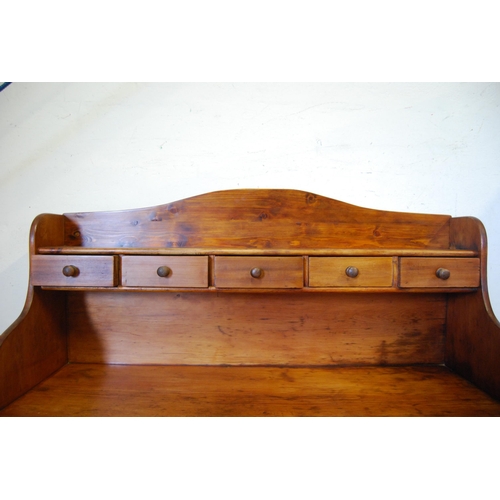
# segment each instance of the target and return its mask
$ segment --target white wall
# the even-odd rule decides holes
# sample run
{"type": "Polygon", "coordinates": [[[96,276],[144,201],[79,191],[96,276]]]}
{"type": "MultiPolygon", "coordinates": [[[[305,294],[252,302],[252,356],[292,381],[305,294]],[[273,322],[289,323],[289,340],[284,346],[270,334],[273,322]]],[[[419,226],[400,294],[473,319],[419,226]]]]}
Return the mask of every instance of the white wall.
{"type": "Polygon", "coordinates": [[[276,187],[302,189],[366,207],[388,210],[477,216],[485,224],[489,237],[489,285],[493,309],[500,314],[500,84],[58,84],[13,84],[0,94],[0,333],[16,319],[24,304],[28,278],[28,233],[31,222],[37,214],[134,208],[159,204],[219,189],[276,187]]]}

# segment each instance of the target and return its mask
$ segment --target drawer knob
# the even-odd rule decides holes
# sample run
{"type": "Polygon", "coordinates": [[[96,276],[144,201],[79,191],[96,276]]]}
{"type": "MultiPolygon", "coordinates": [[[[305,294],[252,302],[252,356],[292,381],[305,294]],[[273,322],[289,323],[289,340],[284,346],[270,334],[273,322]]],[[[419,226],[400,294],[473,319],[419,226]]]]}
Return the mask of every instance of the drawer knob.
{"type": "Polygon", "coordinates": [[[168,277],[171,273],[171,269],[167,266],[159,266],[157,270],[157,275],[160,277],[168,277]]]}
{"type": "Polygon", "coordinates": [[[346,275],[349,277],[354,278],[358,276],[359,272],[358,268],[354,266],[348,266],[345,271],[346,275]]]}
{"type": "Polygon", "coordinates": [[[263,270],[257,266],[250,271],[251,276],[254,278],[260,278],[263,274],[263,270]]]}
{"type": "Polygon", "coordinates": [[[64,276],[69,277],[77,277],[79,273],[79,269],[76,266],[70,265],[63,267],[62,272],[64,276]]]}
{"type": "Polygon", "coordinates": [[[443,280],[447,280],[450,277],[451,273],[448,269],[442,268],[438,268],[436,271],[436,276],[441,279],[443,280]]]}

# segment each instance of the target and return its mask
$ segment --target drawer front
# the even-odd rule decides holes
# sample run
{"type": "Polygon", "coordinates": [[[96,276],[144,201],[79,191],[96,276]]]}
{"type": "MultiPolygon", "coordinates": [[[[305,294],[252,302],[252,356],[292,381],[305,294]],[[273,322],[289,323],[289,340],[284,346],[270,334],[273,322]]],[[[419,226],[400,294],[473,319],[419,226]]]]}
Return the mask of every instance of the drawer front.
{"type": "Polygon", "coordinates": [[[122,286],[170,288],[204,288],[208,287],[208,256],[121,256],[122,286]]]}
{"type": "Polygon", "coordinates": [[[250,289],[265,288],[303,288],[303,261],[302,257],[227,257],[221,256],[215,258],[215,283],[218,288],[246,288],[250,289]]]}
{"type": "Polygon", "coordinates": [[[311,257],[309,260],[309,287],[391,287],[393,283],[393,261],[392,257],[311,257]]]}
{"type": "Polygon", "coordinates": [[[116,285],[117,281],[116,276],[115,261],[116,257],[112,256],[74,256],[40,255],[33,255],[31,259],[31,281],[33,285],[38,286],[73,287],[112,287],[116,285]]]}
{"type": "Polygon", "coordinates": [[[400,258],[400,287],[404,288],[417,287],[478,287],[480,283],[480,259],[476,258],[400,258]],[[441,273],[442,278],[437,277],[441,273]],[[445,270],[440,272],[438,270],[445,270]]]}

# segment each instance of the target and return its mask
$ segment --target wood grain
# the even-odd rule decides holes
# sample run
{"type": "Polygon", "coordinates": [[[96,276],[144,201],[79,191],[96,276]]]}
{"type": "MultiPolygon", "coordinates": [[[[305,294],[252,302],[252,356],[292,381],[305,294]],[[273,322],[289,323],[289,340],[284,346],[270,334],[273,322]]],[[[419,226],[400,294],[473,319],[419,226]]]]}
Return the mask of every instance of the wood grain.
{"type": "Polygon", "coordinates": [[[318,368],[164,366],[123,366],[70,364],[1,412],[1,416],[352,416],[500,416],[500,403],[492,399],[472,385],[442,366],[430,367],[359,367],[326,369],[318,368]]]}
{"type": "MultiPolygon", "coordinates": [[[[0,409],[33,387],[67,362],[65,295],[58,292],[43,291],[29,284],[25,306],[19,317],[7,330],[0,335],[0,409]]],[[[39,246],[63,241],[63,217],[59,215],[44,214],[37,217],[33,222],[30,232],[30,255],[34,254],[39,246]]]]}
{"type": "Polygon", "coordinates": [[[216,256],[214,268],[215,284],[217,288],[294,288],[302,288],[304,285],[303,259],[300,257],[255,257],[251,256],[243,257],[230,257],[216,256]],[[252,277],[251,270],[257,268],[262,272],[258,278],[252,277]]]}
{"type": "Polygon", "coordinates": [[[471,217],[461,217],[452,220],[451,231],[452,245],[456,248],[465,248],[479,250],[481,255],[481,288],[474,293],[450,297],[448,301],[447,317],[446,364],[492,396],[500,400],[500,324],[491,307],[488,291],[487,274],[487,238],[484,226],[478,219],[471,217]]]}
{"type": "Polygon", "coordinates": [[[480,260],[476,258],[416,258],[404,257],[400,259],[400,286],[404,288],[409,287],[424,287],[428,288],[437,287],[478,287],[480,283],[480,274],[479,272],[480,260]],[[445,280],[441,279],[436,276],[436,271],[440,268],[447,268],[451,273],[450,277],[445,280]]]}
{"type": "Polygon", "coordinates": [[[301,248],[384,248],[449,249],[449,216],[443,215],[410,214],[366,209],[302,191],[273,189],[243,189],[210,193],[156,207],[124,211],[65,214],[65,245],[85,247],[166,248],[286,249],[301,248]]]}
{"type": "Polygon", "coordinates": [[[184,255],[228,255],[243,256],[247,255],[260,256],[303,256],[307,255],[318,256],[393,256],[452,257],[475,257],[479,254],[476,250],[453,249],[398,248],[288,248],[216,248],[212,247],[176,248],[121,247],[92,247],[60,246],[58,247],[42,247],[38,248],[39,253],[47,255],[141,255],[163,255],[167,256],[184,255]]]}
{"type": "MultiPolygon", "coordinates": [[[[453,219],[445,215],[409,214],[366,209],[297,190],[224,190],[160,206],[136,210],[39,216],[30,233],[31,272],[26,305],[19,319],[0,338],[0,409],[0,415],[423,415],[500,415],[499,404],[463,378],[500,400],[500,326],[490,307],[486,278],[486,235],[480,222],[472,218],[453,219]],[[203,259],[204,290],[191,283],[180,292],[149,279],[150,265],[169,260],[177,278],[179,258],[203,259]],[[352,266],[355,258],[376,270],[377,278],[357,287],[344,283],[337,287],[324,279],[332,272],[326,260],[352,266]],[[87,276],[86,265],[93,269],[90,283],[66,276],[62,285],[52,279],[75,260],[81,258],[78,277],[87,276]],[[91,263],[111,265],[113,291],[105,290],[110,281],[99,281],[100,272],[91,263]],[[452,276],[446,281],[434,277],[437,267],[449,268],[452,276]],[[119,259],[124,261],[124,281],[132,290],[120,285],[119,259]],[[251,267],[263,268],[263,276],[256,280],[249,275],[251,267]],[[69,291],[65,292],[39,288],[41,284],[69,291]],[[445,360],[463,379],[442,366],[445,360]],[[391,272],[382,272],[384,262],[391,263],[391,272]],[[214,285],[232,287],[219,292],[214,285]],[[301,288],[311,282],[315,288],[301,288]],[[245,292],[249,285],[256,293],[245,292]]],[[[359,278],[365,277],[367,268],[360,266],[359,278]]]]}
{"type": "Polygon", "coordinates": [[[68,295],[69,353],[71,362],[149,364],[255,364],[310,365],[443,363],[446,296],[435,294],[341,294],[313,293],[309,294],[187,293],[149,293],[75,292],[68,295]]]}
{"type": "Polygon", "coordinates": [[[314,287],[390,287],[393,283],[393,259],[390,257],[311,257],[309,260],[309,286],[314,287]],[[354,266],[359,270],[359,274],[354,278],[347,276],[346,269],[350,266],[354,266]]]}
{"type": "Polygon", "coordinates": [[[208,287],[209,272],[208,267],[208,257],[206,256],[131,256],[121,256],[121,282],[122,286],[154,287],[177,287],[181,288],[188,287],[197,287],[204,288],[208,287]],[[158,267],[165,266],[171,270],[167,277],[160,277],[157,273],[158,267]]]}
{"type": "Polygon", "coordinates": [[[83,256],[31,255],[31,284],[35,286],[53,286],[70,287],[93,286],[107,286],[111,287],[117,285],[116,261],[117,257],[111,256],[83,256]],[[66,266],[73,266],[78,270],[75,276],[65,276],[62,269],[66,266]]]}

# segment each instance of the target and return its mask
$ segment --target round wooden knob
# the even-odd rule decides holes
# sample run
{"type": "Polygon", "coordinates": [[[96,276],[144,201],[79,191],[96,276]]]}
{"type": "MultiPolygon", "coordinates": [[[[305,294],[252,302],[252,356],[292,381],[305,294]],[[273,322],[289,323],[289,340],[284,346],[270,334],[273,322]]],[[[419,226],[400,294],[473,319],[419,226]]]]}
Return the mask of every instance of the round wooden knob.
{"type": "Polygon", "coordinates": [[[64,276],[69,277],[75,277],[79,274],[79,270],[76,266],[70,265],[63,267],[62,272],[64,276]]]}
{"type": "Polygon", "coordinates": [[[171,270],[169,267],[165,266],[160,266],[157,270],[157,275],[160,277],[167,277],[171,274],[171,270]]]}
{"type": "Polygon", "coordinates": [[[436,276],[441,279],[443,280],[447,280],[450,277],[451,273],[448,269],[442,268],[440,268],[436,270],[436,276]]]}
{"type": "Polygon", "coordinates": [[[354,266],[348,266],[345,271],[346,275],[352,278],[355,278],[357,275],[358,277],[359,272],[358,268],[354,266]]]}
{"type": "Polygon", "coordinates": [[[263,271],[261,268],[255,267],[250,272],[251,276],[254,278],[259,278],[263,275],[263,271]]]}

